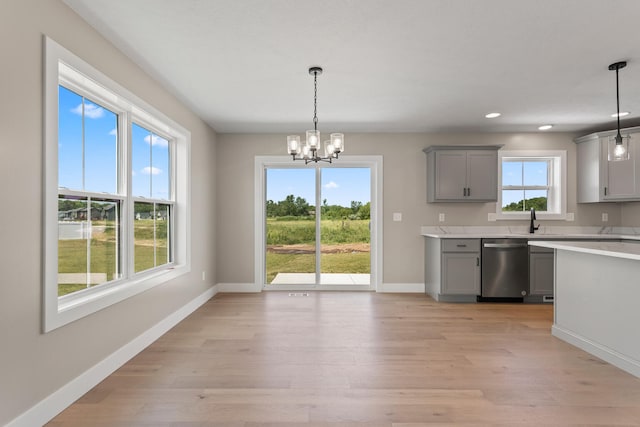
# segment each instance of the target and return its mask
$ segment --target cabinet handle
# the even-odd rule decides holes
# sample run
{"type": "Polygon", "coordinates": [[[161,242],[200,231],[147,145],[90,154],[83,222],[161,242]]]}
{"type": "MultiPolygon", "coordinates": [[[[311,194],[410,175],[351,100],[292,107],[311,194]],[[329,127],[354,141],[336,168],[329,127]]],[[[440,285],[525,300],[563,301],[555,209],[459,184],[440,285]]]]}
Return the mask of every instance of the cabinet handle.
{"type": "Polygon", "coordinates": [[[479,266],[480,265],[480,261],[478,256],[476,259],[476,265],[479,266]]]}
{"type": "Polygon", "coordinates": [[[465,244],[458,244],[455,246],[462,248],[467,247],[467,245],[465,244]]]}
{"type": "Polygon", "coordinates": [[[470,196],[470,188],[467,188],[467,196],[470,196]]]}
{"type": "Polygon", "coordinates": [[[604,194],[606,197],[607,193],[607,188],[605,185],[604,190],[604,194]]]}
{"type": "Polygon", "coordinates": [[[466,197],[466,188],[463,188],[463,197],[466,197]]]}

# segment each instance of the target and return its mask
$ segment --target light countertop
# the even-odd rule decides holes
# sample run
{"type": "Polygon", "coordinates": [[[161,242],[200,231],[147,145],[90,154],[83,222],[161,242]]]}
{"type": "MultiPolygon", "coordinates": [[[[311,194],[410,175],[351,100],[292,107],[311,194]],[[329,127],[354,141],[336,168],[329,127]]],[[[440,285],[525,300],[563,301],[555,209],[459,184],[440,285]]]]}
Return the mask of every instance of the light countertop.
{"type": "Polygon", "coordinates": [[[550,248],[558,250],[564,250],[599,255],[636,260],[640,260],[640,241],[636,242],[618,242],[596,241],[535,241],[528,244],[534,246],[550,248]]]}
{"type": "Polygon", "coordinates": [[[555,226],[546,227],[542,226],[534,234],[528,233],[528,226],[422,226],[421,231],[421,236],[443,239],[480,238],[516,238],[532,240],[580,240],[584,239],[613,240],[640,240],[640,234],[638,228],[620,227],[591,227],[569,226],[565,227],[555,226]]]}

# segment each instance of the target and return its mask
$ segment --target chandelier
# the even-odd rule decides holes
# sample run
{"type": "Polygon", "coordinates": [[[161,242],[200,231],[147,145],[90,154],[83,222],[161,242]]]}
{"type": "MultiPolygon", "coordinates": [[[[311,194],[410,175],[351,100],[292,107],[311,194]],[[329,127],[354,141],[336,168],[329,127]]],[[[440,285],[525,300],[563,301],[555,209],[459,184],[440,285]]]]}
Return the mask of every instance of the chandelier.
{"type": "Polygon", "coordinates": [[[609,65],[608,69],[616,72],[616,84],[617,124],[617,134],[609,140],[608,147],[608,161],[630,160],[629,145],[630,135],[622,136],[620,130],[619,82],[618,77],[619,70],[627,66],[626,61],[622,61],[609,65]]]}
{"type": "Polygon", "coordinates": [[[287,148],[288,154],[292,156],[293,160],[302,160],[307,164],[311,162],[317,162],[321,161],[331,163],[333,159],[337,159],[339,154],[344,151],[344,135],[341,133],[331,133],[329,140],[324,141],[323,145],[321,141],[320,131],[317,128],[318,121],[317,112],[317,77],[322,74],[323,69],[317,66],[309,68],[308,73],[314,77],[314,114],[313,118],[314,130],[306,130],[306,141],[301,145],[300,136],[296,135],[291,135],[287,136],[287,148]]]}

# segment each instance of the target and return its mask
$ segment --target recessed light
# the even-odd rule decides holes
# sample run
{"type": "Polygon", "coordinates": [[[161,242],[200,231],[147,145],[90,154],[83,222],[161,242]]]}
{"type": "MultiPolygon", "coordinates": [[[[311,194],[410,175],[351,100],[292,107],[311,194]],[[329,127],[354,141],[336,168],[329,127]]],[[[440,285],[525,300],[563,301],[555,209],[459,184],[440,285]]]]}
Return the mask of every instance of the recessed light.
{"type": "Polygon", "coordinates": [[[492,118],[496,118],[502,115],[498,112],[493,112],[485,115],[485,117],[490,119],[492,118]]]}
{"type": "MultiPolygon", "coordinates": [[[[626,116],[630,114],[630,112],[626,111],[625,112],[621,112],[620,111],[619,116],[622,117],[626,116]]],[[[614,118],[618,116],[618,114],[617,113],[613,113],[612,115],[611,113],[611,117],[615,117],[614,118]]]]}
{"type": "Polygon", "coordinates": [[[543,125],[538,127],[539,130],[543,131],[551,129],[553,126],[554,125],[546,124],[548,125],[543,125]]]}

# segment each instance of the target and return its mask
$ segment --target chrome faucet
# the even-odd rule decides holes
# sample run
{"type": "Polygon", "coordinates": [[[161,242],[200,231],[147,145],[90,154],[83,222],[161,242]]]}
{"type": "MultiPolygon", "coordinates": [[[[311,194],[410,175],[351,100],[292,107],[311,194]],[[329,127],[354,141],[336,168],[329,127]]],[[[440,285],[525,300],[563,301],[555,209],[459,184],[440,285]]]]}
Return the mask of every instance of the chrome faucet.
{"type": "Polygon", "coordinates": [[[534,226],[534,220],[536,220],[535,208],[531,208],[530,213],[530,225],[529,232],[532,234],[537,230],[539,229],[540,225],[536,226],[534,226]]]}

